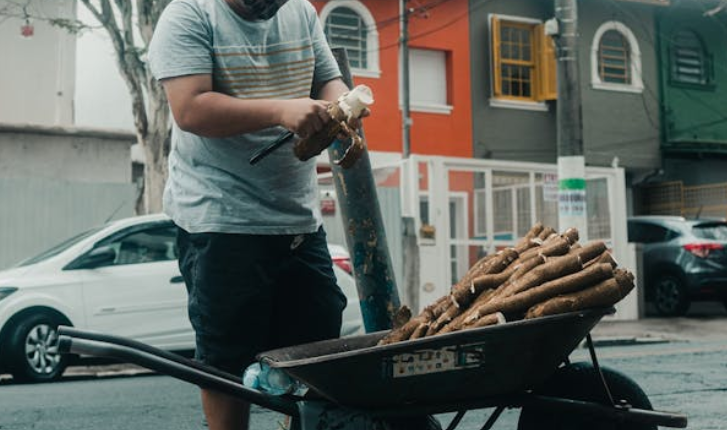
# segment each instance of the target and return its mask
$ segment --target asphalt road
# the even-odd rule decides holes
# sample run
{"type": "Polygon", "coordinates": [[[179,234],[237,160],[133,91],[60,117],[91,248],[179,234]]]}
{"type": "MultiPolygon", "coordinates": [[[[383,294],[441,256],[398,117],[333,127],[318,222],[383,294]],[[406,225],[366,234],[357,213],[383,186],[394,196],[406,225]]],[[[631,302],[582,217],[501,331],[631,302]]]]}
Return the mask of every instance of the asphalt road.
{"type": "MultiPolygon", "coordinates": [[[[11,380],[0,381],[0,430],[66,430],[95,429],[122,430],[205,429],[196,387],[168,377],[145,372],[133,375],[110,372],[99,376],[74,376],[57,383],[32,385],[13,384],[11,380]]],[[[617,369],[637,381],[649,396],[656,409],[680,412],[689,415],[689,428],[702,430],[727,429],[727,362],[724,358],[727,351],[727,340],[703,342],[675,342],[656,344],[601,348],[599,354],[601,364],[617,369]]],[[[251,429],[256,430],[276,430],[280,415],[260,408],[254,408],[251,429]]],[[[468,412],[461,426],[461,430],[475,430],[481,428],[490,410],[468,412]]],[[[494,429],[515,429],[517,425],[518,409],[505,412],[494,429]]],[[[576,350],[572,357],[575,362],[588,356],[586,350],[576,350]]],[[[451,415],[438,416],[445,425],[451,415]]]]}
{"type": "MultiPolygon", "coordinates": [[[[91,429],[126,430],[205,429],[197,388],[189,384],[130,365],[71,367],[61,382],[31,385],[16,384],[6,375],[0,375],[0,430],[86,430],[91,429]]],[[[601,365],[617,369],[637,382],[648,395],[655,409],[685,413],[689,418],[689,429],[706,430],[727,429],[727,331],[720,328],[727,325],[726,311],[721,306],[697,305],[680,321],[648,321],[636,329],[669,327],[665,332],[671,342],[602,347],[598,352],[601,365]],[[676,331],[675,326],[684,327],[676,331]]],[[[252,430],[278,430],[279,414],[254,406],[251,426],[252,430]]],[[[492,410],[469,411],[458,429],[464,430],[479,430],[492,410]]],[[[518,409],[506,410],[493,429],[517,429],[518,409]]],[[[587,350],[577,349],[570,358],[574,361],[588,360],[587,350]]],[[[437,416],[445,426],[454,414],[437,416]]]]}

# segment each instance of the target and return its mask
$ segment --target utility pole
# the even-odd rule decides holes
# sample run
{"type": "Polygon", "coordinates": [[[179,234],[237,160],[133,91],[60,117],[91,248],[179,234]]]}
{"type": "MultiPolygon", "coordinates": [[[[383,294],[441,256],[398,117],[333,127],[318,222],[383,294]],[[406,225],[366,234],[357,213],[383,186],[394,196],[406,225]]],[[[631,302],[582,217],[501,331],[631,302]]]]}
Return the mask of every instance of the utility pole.
{"type": "MultiPolygon", "coordinates": [[[[345,169],[332,162],[333,178],[340,206],[346,241],[353,265],[353,270],[366,332],[373,332],[392,328],[394,313],[401,307],[382,216],[368,151],[364,151],[361,157],[352,167],[345,169]]],[[[343,80],[349,88],[353,88],[353,82],[350,70],[348,57],[344,48],[334,48],[333,52],[342,74],[343,80]]],[[[327,149],[331,160],[341,159],[348,148],[348,144],[337,140],[327,149]]],[[[363,138],[363,130],[358,130],[363,138]]]]}
{"type": "Polygon", "coordinates": [[[407,4],[408,0],[400,0],[400,49],[402,100],[402,135],[403,141],[402,156],[403,160],[408,158],[411,150],[410,135],[411,120],[410,115],[410,75],[409,52],[409,10],[407,4]]]}
{"type": "Polygon", "coordinates": [[[563,231],[570,226],[578,229],[582,241],[587,240],[586,185],[585,176],[585,161],[583,153],[582,109],[581,102],[578,54],[578,19],[577,0],[554,0],[557,31],[551,31],[555,38],[557,49],[557,68],[558,88],[557,111],[557,137],[559,194],[559,230],[563,231]]]}
{"type": "MultiPolygon", "coordinates": [[[[402,185],[412,177],[406,174],[407,169],[418,169],[418,166],[411,163],[405,163],[411,152],[411,139],[410,130],[411,126],[410,109],[410,78],[409,55],[409,15],[408,0],[400,0],[399,6],[400,10],[400,36],[399,43],[400,51],[402,122],[402,158],[405,162],[402,171],[402,185]]],[[[416,228],[416,220],[411,216],[403,216],[402,221],[403,230],[402,245],[403,281],[405,302],[415,313],[419,313],[419,296],[418,298],[420,262],[419,256],[418,235],[416,228]]],[[[404,187],[404,193],[413,193],[417,196],[415,189],[404,187]]],[[[412,187],[416,188],[419,184],[413,183],[412,187]]],[[[404,196],[408,202],[411,196],[404,196]]]]}

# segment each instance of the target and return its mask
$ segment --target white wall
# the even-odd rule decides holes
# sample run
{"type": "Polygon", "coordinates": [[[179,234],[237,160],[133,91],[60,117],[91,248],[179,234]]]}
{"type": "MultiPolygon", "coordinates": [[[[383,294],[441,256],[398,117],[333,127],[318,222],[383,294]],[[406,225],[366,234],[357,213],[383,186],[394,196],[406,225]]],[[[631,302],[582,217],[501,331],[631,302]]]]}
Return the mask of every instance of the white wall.
{"type": "Polygon", "coordinates": [[[113,133],[90,130],[43,127],[24,127],[0,124],[0,178],[30,178],[54,181],[131,184],[130,146],[135,142],[135,135],[128,133],[113,133]]]}
{"type": "Polygon", "coordinates": [[[75,16],[75,0],[31,0],[27,2],[23,0],[4,0],[2,6],[5,16],[0,21],[0,122],[11,123],[26,123],[50,125],[71,125],[73,121],[73,104],[75,76],[75,37],[64,30],[51,26],[43,21],[31,20],[36,32],[31,38],[23,38],[19,32],[24,20],[6,15],[22,14],[22,5],[28,4],[27,9],[29,13],[36,16],[69,18],[75,16]]]}

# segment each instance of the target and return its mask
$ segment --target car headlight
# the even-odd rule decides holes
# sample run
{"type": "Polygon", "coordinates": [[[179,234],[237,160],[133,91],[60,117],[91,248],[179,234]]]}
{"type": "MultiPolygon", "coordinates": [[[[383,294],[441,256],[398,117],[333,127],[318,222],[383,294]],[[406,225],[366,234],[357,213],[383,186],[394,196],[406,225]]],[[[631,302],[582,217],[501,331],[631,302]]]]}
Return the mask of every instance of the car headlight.
{"type": "Polygon", "coordinates": [[[16,287],[0,287],[0,300],[1,300],[7,297],[19,289],[16,287]]]}

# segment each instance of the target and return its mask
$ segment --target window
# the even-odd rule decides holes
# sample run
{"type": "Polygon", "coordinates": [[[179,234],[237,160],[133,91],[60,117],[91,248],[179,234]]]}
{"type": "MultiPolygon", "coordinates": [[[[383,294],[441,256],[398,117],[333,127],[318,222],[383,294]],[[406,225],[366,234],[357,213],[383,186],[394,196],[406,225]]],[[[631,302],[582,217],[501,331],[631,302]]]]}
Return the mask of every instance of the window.
{"type": "Polygon", "coordinates": [[[447,66],[447,54],[443,51],[418,49],[411,49],[409,54],[410,60],[410,101],[412,110],[439,113],[450,113],[452,108],[448,101],[447,89],[448,85],[447,66]]]}
{"type": "Polygon", "coordinates": [[[593,40],[591,56],[592,86],[596,89],[640,93],[643,89],[643,84],[641,76],[641,59],[639,47],[635,37],[629,28],[617,21],[610,21],[601,25],[596,32],[593,40]]]}
{"type": "Polygon", "coordinates": [[[345,48],[347,52],[352,74],[359,76],[376,77],[380,76],[379,63],[379,51],[377,27],[374,19],[366,7],[359,0],[335,0],[326,4],[321,13],[321,19],[324,24],[324,31],[331,46],[345,48]]]}
{"type": "Polygon", "coordinates": [[[499,16],[492,16],[491,22],[493,93],[495,99],[516,102],[537,103],[547,100],[553,100],[557,98],[556,67],[554,45],[552,39],[544,34],[543,26],[539,21],[499,16]]]}
{"type": "Polygon", "coordinates": [[[671,42],[670,51],[671,82],[692,85],[708,85],[710,78],[708,70],[708,56],[700,39],[693,31],[685,30],[681,30],[674,35],[671,42]]]}
{"type": "MultiPolygon", "coordinates": [[[[174,226],[155,227],[137,231],[127,235],[100,242],[94,249],[104,248],[110,252],[115,253],[115,258],[102,266],[112,266],[149,263],[174,260],[178,258],[176,243],[176,230],[174,226]]],[[[84,267],[83,256],[79,266],[84,267]]],[[[93,249],[89,254],[93,253],[93,249]]]]}
{"type": "Polygon", "coordinates": [[[602,82],[625,84],[631,84],[629,44],[625,37],[619,32],[615,30],[608,30],[601,38],[598,53],[598,72],[602,82]]]}
{"type": "Polygon", "coordinates": [[[707,223],[703,224],[698,224],[693,226],[692,231],[695,236],[704,239],[723,241],[727,240],[727,224],[721,223],[707,223]]]}
{"type": "Polygon", "coordinates": [[[656,243],[671,240],[679,234],[665,227],[649,223],[634,221],[628,221],[628,241],[638,243],[656,243]]]}

